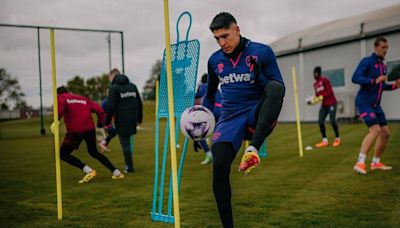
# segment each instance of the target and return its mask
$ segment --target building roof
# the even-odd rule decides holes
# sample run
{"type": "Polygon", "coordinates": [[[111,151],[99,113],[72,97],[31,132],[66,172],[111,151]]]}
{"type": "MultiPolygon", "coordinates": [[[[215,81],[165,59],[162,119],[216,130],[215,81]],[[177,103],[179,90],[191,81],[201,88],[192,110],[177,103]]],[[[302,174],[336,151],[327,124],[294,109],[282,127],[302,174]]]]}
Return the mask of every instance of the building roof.
{"type": "Polygon", "coordinates": [[[370,12],[325,23],[288,35],[270,44],[278,56],[286,55],[333,45],[340,43],[371,37],[380,34],[385,34],[400,31],[400,4],[396,5],[370,12]]]}

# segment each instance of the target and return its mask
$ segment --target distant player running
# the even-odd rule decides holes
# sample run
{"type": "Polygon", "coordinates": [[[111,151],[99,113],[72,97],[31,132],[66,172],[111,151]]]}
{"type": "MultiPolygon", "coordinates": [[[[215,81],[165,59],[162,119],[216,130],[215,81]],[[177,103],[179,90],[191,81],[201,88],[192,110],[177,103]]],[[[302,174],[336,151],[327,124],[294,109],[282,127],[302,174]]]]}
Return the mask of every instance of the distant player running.
{"type": "MultiPolygon", "coordinates": [[[[99,153],[96,147],[96,139],[95,126],[92,117],[92,112],[97,114],[98,120],[98,127],[102,127],[104,120],[104,112],[100,106],[95,102],[87,98],[69,92],[64,86],[57,88],[58,110],[59,119],[64,118],[64,122],[66,126],[67,132],[64,138],[64,140],[60,149],[60,159],[84,171],[85,175],[78,183],[86,183],[92,180],[97,175],[96,171],[72,155],[71,154],[74,150],[78,149],[83,139],[86,143],[89,154],[110,170],[113,174],[111,179],[121,179],[125,177],[103,154],[99,153]]],[[[54,122],[51,128],[54,134],[54,122]]]]}
{"type": "Polygon", "coordinates": [[[369,129],[369,133],[363,139],[357,161],[353,169],[358,173],[363,174],[367,174],[365,163],[366,156],[375,140],[375,153],[370,166],[370,170],[389,170],[393,168],[381,162],[381,157],[389,139],[390,133],[384,111],[383,110],[380,104],[383,90],[393,90],[400,87],[400,79],[397,79],[395,84],[387,84],[387,69],[384,60],[388,50],[388,41],[383,37],[378,37],[374,43],[374,53],[371,55],[362,59],[355,71],[352,78],[353,83],[361,85],[356,98],[356,104],[358,112],[369,129]]]}
{"type": "Polygon", "coordinates": [[[269,46],[251,41],[241,36],[239,27],[231,14],[223,12],[215,16],[211,23],[210,28],[217,42],[221,49],[212,54],[208,61],[208,85],[207,92],[203,105],[212,110],[215,99],[215,93],[220,83],[221,88],[222,108],[219,120],[214,131],[212,148],[213,158],[213,189],[221,221],[224,227],[233,227],[233,221],[231,201],[230,170],[231,165],[244,139],[251,138],[250,146],[246,150],[242,158],[239,169],[247,173],[260,163],[258,151],[265,139],[272,131],[276,124],[282,106],[285,89],[282,77],[272,50],[269,46]]]}

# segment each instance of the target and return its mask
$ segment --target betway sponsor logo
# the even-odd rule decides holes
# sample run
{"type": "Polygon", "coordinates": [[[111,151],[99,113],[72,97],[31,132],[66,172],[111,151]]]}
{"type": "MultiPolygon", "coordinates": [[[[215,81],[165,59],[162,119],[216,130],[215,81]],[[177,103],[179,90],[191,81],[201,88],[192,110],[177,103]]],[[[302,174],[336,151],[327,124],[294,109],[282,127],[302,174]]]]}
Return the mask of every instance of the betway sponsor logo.
{"type": "Polygon", "coordinates": [[[123,98],[132,97],[136,97],[136,92],[126,92],[124,93],[120,93],[120,97],[123,98]]]}
{"type": "Polygon", "coordinates": [[[230,83],[243,82],[247,82],[254,83],[254,80],[251,79],[251,74],[249,73],[235,74],[237,73],[232,73],[226,76],[219,76],[219,78],[221,85],[230,83]]]}
{"type": "Polygon", "coordinates": [[[66,99],[67,103],[70,104],[76,104],[77,103],[86,105],[86,100],[71,99],[66,99]]]}
{"type": "Polygon", "coordinates": [[[317,86],[319,87],[315,87],[317,88],[315,89],[317,93],[323,91],[324,91],[324,86],[317,86]]]}

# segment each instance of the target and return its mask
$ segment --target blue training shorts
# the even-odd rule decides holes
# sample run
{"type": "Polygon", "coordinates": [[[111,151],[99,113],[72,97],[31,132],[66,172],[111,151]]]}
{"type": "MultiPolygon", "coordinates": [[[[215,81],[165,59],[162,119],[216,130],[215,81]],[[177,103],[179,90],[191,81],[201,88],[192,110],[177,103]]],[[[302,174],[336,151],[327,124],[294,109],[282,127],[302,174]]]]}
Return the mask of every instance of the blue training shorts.
{"type": "Polygon", "coordinates": [[[383,126],[387,125],[387,121],[385,115],[385,114],[381,106],[373,107],[363,106],[357,105],[357,109],[359,113],[361,118],[363,118],[364,121],[367,126],[370,127],[373,125],[378,124],[381,126],[383,126]]]}
{"type": "Polygon", "coordinates": [[[212,138],[213,143],[222,142],[228,142],[232,143],[235,151],[238,151],[244,139],[249,139],[253,133],[256,125],[256,117],[255,119],[257,105],[243,110],[230,116],[226,118],[222,118],[222,115],[214,130],[214,134],[212,138]]]}

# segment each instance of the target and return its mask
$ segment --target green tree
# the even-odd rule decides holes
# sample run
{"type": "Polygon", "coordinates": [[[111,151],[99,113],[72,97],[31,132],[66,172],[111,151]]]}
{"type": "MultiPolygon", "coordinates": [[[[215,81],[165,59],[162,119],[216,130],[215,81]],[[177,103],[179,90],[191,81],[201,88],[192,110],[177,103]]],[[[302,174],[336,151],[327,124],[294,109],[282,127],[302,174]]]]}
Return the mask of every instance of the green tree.
{"type": "Polygon", "coordinates": [[[90,98],[96,101],[100,101],[103,97],[107,95],[107,90],[109,86],[109,83],[108,74],[104,74],[100,76],[95,76],[91,78],[87,79],[86,83],[87,93],[90,98]]]}
{"type": "Polygon", "coordinates": [[[70,92],[80,95],[85,96],[87,96],[85,84],[85,82],[84,78],[83,78],[78,75],[77,75],[71,79],[72,80],[67,81],[67,87],[70,92]]]}
{"type": "Polygon", "coordinates": [[[67,87],[70,92],[91,98],[92,100],[99,101],[101,100],[101,98],[107,95],[107,90],[109,86],[109,83],[108,74],[105,74],[105,73],[100,76],[94,76],[86,80],[80,76],[76,76],[67,82],[67,87]]]}
{"type": "Polygon", "coordinates": [[[0,109],[10,109],[12,104],[13,104],[15,108],[19,108],[22,106],[26,107],[27,105],[23,98],[25,97],[25,95],[21,90],[18,79],[16,77],[12,77],[6,70],[5,68],[0,68],[0,109]]]}
{"type": "Polygon", "coordinates": [[[162,64],[161,60],[158,59],[153,65],[150,72],[150,76],[148,80],[147,79],[143,88],[143,92],[142,95],[143,99],[148,100],[154,100],[155,98],[155,93],[156,81],[159,80],[161,72],[162,64]]]}

